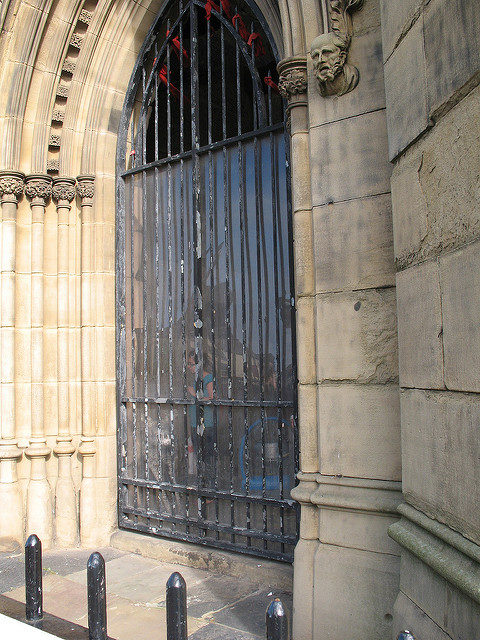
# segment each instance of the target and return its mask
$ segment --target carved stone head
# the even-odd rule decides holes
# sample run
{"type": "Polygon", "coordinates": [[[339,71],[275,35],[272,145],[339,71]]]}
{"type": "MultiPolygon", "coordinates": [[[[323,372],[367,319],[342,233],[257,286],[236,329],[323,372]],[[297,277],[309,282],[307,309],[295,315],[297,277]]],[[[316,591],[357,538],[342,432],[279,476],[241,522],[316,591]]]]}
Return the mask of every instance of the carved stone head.
{"type": "Polygon", "coordinates": [[[328,81],[332,81],[341,73],[346,60],[348,47],[348,41],[340,36],[332,32],[328,32],[316,37],[313,41],[311,47],[311,55],[313,62],[315,74],[318,81],[324,83],[328,81]]]}

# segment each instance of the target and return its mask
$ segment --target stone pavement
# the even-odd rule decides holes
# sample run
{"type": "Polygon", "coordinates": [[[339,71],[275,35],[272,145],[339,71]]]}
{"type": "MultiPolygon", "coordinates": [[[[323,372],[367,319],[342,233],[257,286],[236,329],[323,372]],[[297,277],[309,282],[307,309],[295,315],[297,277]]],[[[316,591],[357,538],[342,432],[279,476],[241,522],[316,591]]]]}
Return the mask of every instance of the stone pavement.
{"type": "MultiPolygon", "coordinates": [[[[265,608],[274,597],[280,597],[291,618],[291,593],[272,588],[267,584],[253,583],[249,577],[240,578],[160,561],[110,548],[100,548],[106,564],[108,634],[119,640],[166,640],[165,583],[173,571],[180,571],[187,583],[188,631],[191,640],[256,640],[265,634],[265,608]]],[[[44,611],[83,626],[87,626],[86,562],[92,549],[49,550],[43,554],[44,611]]],[[[25,602],[23,554],[19,552],[0,553],[0,592],[12,599],[25,602]]]]}

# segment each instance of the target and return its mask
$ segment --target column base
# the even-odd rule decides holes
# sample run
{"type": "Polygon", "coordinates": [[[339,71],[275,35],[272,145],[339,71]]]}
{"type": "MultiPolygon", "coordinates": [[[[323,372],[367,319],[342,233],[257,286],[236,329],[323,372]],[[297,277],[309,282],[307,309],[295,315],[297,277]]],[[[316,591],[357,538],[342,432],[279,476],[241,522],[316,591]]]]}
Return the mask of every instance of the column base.
{"type": "Polygon", "coordinates": [[[17,475],[17,463],[22,455],[22,451],[16,446],[16,442],[4,441],[0,443],[0,514],[8,514],[8,517],[0,517],[0,549],[5,550],[11,550],[19,544],[23,544],[24,527],[22,498],[17,475]]]}
{"type": "Polygon", "coordinates": [[[55,491],[55,542],[57,546],[66,548],[78,545],[79,540],[78,523],[78,509],[76,492],[71,473],[71,457],[76,449],[69,440],[57,440],[58,444],[54,451],[58,458],[58,476],[55,491]]]}

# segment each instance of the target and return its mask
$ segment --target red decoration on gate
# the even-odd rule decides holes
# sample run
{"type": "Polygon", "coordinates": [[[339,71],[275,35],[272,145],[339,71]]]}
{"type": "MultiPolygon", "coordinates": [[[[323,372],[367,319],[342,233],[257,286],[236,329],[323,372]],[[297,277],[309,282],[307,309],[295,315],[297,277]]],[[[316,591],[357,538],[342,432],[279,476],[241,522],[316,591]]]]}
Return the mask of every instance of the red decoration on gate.
{"type": "MultiPolygon", "coordinates": [[[[159,79],[175,97],[179,100],[180,98],[180,93],[179,89],[172,84],[168,79],[167,75],[168,71],[164,64],[159,71],[159,79]]],[[[183,98],[184,102],[189,102],[188,98],[184,94],[183,98]]]]}
{"type": "Polygon", "coordinates": [[[266,76],[264,79],[265,84],[270,87],[278,93],[280,93],[278,86],[273,80],[271,76],[266,76]]]}
{"type": "MultiPolygon", "coordinates": [[[[179,59],[180,57],[180,43],[179,38],[177,35],[176,37],[172,39],[170,43],[178,57],[179,59]]],[[[186,50],[182,46],[182,52],[183,56],[187,63],[189,63],[190,62],[188,54],[186,50]]],[[[170,32],[171,31],[167,30],[166,35],[168,37],[170,32]]]]}
{"type": "Polygon", "coordinates": [[[265,54],[265,50],[261,36],[259,33],[254,32],[250,34],[247,43],[250,47],[251,46],[255,45],[255,56],[258,57],[265,54]]]}
{"type": "Polygon", "coordinates": [[[233,16],[232,20],[233,26],[237,28],[239,34],[244,41],[247,42],[249,38],[249,34],[241,17],[238,13],[233,16]],[[237,23],[238,23],[238,27],[237,27],[237,23]]]}
{"type": "MultiPolygon", "coordinates": [[[[212,8],[218,13],[220,13],[220,6],[215,3],[214,0],[207,0],[206,4],[205,2],[206,20],[210,20],[212,8]]],[[[223,12],[227,17],[228,19],[232,19],[229,0],[221,0],[221,5],[223,12]]]]}

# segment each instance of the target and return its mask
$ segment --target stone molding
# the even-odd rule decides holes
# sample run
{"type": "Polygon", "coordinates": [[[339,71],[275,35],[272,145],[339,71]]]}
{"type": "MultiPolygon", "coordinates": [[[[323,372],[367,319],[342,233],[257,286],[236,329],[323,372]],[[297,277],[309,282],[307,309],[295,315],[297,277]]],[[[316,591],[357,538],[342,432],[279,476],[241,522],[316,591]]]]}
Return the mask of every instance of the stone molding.
{"type": "Polygon", "coordinates": [[[41,174],[33,174],[25,178],[25,195],[32,200],[40,200],[42,204],[45,204],[52,195],[52,179],[50,176],[41,174]]]}
{"type": "Polygon", "coordinates": [[[480,547],[454,531],[423,514],[409,505],[403,504],[397,509],[404,517],[388,527],[388,535],[402,547],[416,557],[451,584],[480,605],[480,547]]]}
{"type": "Polygon", "coordinates": [[[2,171],[0,174],[0,197],[9,196],[14,196],[17,201],[24,192],[24,183],[25,177],[23,173],[12,171],[2,171]]]}
{"type": "Polygon", "coordinates": [[[294,488],[291,493],[292,498],[304,504],[309,503],[318,507],[325,507],[339,509],[367,511],[377,513],[396,514],[398,506],[402,498],[400,482],[392,481],[327,476],[320,474],[308,474],[300,473],[296,476],[300,481],[299,485],[294,488]]]}
{"type": "Polygon", "coordinates": [[[278,63],[277,68],[279,75],[279,89],[282,96],[288,100],[297,103],[306,104],[306,95],[308,86],[307,73],[307,63],[306,56],[296,56],[287,58],[278,63]]]}
{"type": "Polygon", "coordinates": [[[95,177],[92,175],[82,175],[77,177],[77,192],[80,197],[83,200],[81,201],[93,199],[94,195],[94,187],[95,177]]]}
{"type": "Polygon", "coordinates": [[[311,43],[310,54],[313,61],[314,71],[320,92],[323,97],[343,95],[351,91],[357,86],[359,79],[359,72],[356,67],[346,62],[353,33],[353,28],[351,15],[353,11],[360,9],[364,5],[364,0],[328,0],[330,31],[317,36],[311,43]]]}
{"type": "Polygon", "coordinates": [[[52,196],[55,202],[64,204],[63,205],[71,203],[75,196],[76,192],[76,182],[74,178],[59,177],[55,177],[53,180],[52,196]]]}

